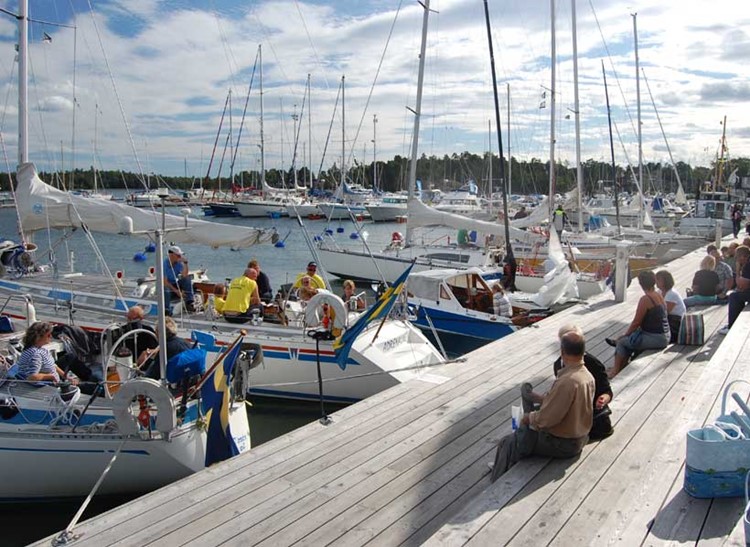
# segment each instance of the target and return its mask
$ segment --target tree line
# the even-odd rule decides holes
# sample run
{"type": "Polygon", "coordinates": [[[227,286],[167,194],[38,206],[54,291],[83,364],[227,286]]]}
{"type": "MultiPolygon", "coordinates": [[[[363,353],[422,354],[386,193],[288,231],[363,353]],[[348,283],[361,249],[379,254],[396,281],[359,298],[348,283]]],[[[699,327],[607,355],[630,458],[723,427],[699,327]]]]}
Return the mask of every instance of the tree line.
{"type": "MultiPolygon", "coordinates": [[[[499,157],[493,154],[491,171],[488,153],[478,154],[465,152],[439,157],[422,155],[417,162],[417,179],[422,181],[423,189],[453,190],[473,179],[483,193],[502,191],[502,183],[499,157]]],[[[105,170],[96,172],[98,187],[108,189],[143,190],[145,185],[155,188],[165,185],[176,190],[202,187],[209,190],[229,190],[233,187],[256,188],[260,186],[260,173],[256,171],[242,171],[230,177],[195,177],[150,175],[145,177],[137,173],[105,170]]],[[[650,162],[643,165],[644,191],[668,194],[677,190],[676,170],[687,194],[695,194],[703,183],[716,177],[716,161],[709,166],[695,167],[679,161],[674,167],[666,164],[650,162]]],[[[406,190],[409,171],[408,158],[397,155],[392,159],[378,162],[375,170],[372,161],[368,164],[356,163],[346,171],[347,180],[389,192],[406,190]]],[[[505,159],[503,165],[506,179],[510,179],[510,192],[516,194],[546,194],[549,190],[549,162],[534,158],[522,161],[512,158],[511,164],[505,159]]],[[[589,195],[612,188],[612,179],[617,180],[619,190],[634,192],[636,188],[633,181],[638,169],[618,165],[613,178],[611,164],[593,159],[582,162],[584,195],[589,195]]],[[[93,169],[77,169],[73,172],[39,173],[44,181],[64,189],[93,189],[93,169]]],[[[555,191],[559,193],[567,192],[576,186],[576,168],[566,161],[556,163],[555,191]]],[[[341,179],[341,169],[336,164],[313,177],[315,188],[333,190],[341,179]]],[[[265,180],[273,187],[293,187],[295,170],[268,169],[265,180]]],[[[726,161],[723,167],[723,181],[736,169],[738,177],[750,177],[750,158],[734,158],[726,161]]],[[[310,180],[309,170],[304,167],[296,171],[298,185],[310,180]]]]}

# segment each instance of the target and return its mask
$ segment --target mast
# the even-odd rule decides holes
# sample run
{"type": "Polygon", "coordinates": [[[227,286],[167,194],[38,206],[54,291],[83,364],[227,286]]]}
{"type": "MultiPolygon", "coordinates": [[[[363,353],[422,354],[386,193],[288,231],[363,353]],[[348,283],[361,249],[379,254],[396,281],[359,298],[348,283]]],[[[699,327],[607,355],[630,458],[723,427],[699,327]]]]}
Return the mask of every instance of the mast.
{"type": "Polygon", "coordinates": [[[556,73],[556,49],[555,26],[555,0],[550,0],[551,22],[551,82],[550,93],[551,97],[550,114],[550,150],[549,183],[549,202],[548,206],[549,212],[549,221],[552,225],[554,218],[554,203],[556,175],[555,170],[555,139],[556,73]]]}
{"type": "Polygon", "coordinates": [[[308,98],[308,144],[309,148],[308,165],[309,174],[310,190],[312,190],[313,186],[312,163],[312,152],[313,148],[312,137],[311,106],[311,76],[308,72],[307,84],[308,98]]]}
{"type": "MultiPolygon", "coordinates": [[[[414,113],[415,117],[412,141],[411,159],[408,182],[408,200],[413,199],[416,185],[417,160],[421,109],[426,51],[426,44],[429,18],[430,4],[430,0],[424,0],[421,4],[424,10],[420,51],[416,100],[414,113]]],[[[413,236],[413,230],[407,222],[406,239],[406,246],[411,245],[413,236]]]]}
{"type": "Polygon", "coordinates": [[[675,164],[669,144],[659,115],[649,83],[644,71],[642,71],[644,79],[660,128],[664,140],[676,178],[678,186],[678,190],[676,195],[675,202],[680,205],[683,205],[687,203],[683,186],[681,182],[680,176],[675,164]]]}
{"type": "Polygon", "coordinates": [[[376,133],[377,123],[377,114],[373,114],[373,138],[372,142],[373,144],[373,187],[377,187],[379,190],[377,175],[377,144],[376,139],[377,131],[376,133]]]}
{"type": "Polygon", "coordinates": [[[345,162],[345,77],[343,74],[341,79],[342,97],[342,158],[340,180],[341,188],[341,192],[344,192],[345,176],[345,172],[344,168],[345,162]]]}
{"type": "Polygon", "coordinates": [[[716,168],[713,187],[714,192],[720,189],[719,185],[723,176],[724,156],[726,149],[726,116],[724,116],[722,124],[723,128],[721,140],[720,145],[720,156],[716,168]]]}
{"type": "Polygon", "coordinates": [[[263,74],[262,51],[262,46],[260,43],[258,47],[259,65],[259,79],[260,101],[260,143],[261,177],[261,194],[264,199],[266,194],[265,190],[266,184],[265,154],[264,131],[264,112],[263,89],[263,74]]]}
{"type": "Polygon", "coordinates": [[[606,77],[603,59],[602,61],[602,71],[603,75],[606,101],[608,118],[609,135],[612,169],[611,174],[613,182],[615,207],[617,228],[618,228],[618,234],[621,234],[621,228],[619,212],[619,196],[617,187],[615,158],[614,149],[610,105],[606,77]]]}
{"type": "Polygon", "coordinates": [[[638,46],[637,23],[637,13],[632,14],[633,19],[635,54],[636,85],[637,103],[638,147],[638,169],[639,211],[638,228],[643,229],[643,218],[640,212],[643,208],[643,166],[642,143],[641,105],[640,92],[640,76],[638,46]]]}
{"type": "Polygon", "coordinates": [[[507,130],[508,140],[507,144],[508,156],[508,184],[507,186],[509,194],[512,194],[512,159],[511,150],[510,127],[510,104],[511,100],[510,93],[510,88],[509,83],[506,84],[507,94],[507,130]]]}
{"type": "Polygon", "coordinates": [[[488,122],[488,148],[489,166],[488,171],[489,205],[489,209],[490,217],[492,214],[492,207],[493,185],[492,180],[493,176],[492,167],[492,146],[491,139],[492,141],[491,130],[491,118],[488,122]]]}
{"type": "Polygon", "coordinates": [[[510,239],[510,229],[508,207],[508,187],[505,178],[500,113],[494,57],[494,52],[489,14],[488,0],[484,0],[484,7],[487,33],[491,68],[493,87],[494,104],[498,139],[500,178],[502,182],[504,225],[506,248],[506,255],[505,259],[511,270],[511,282],[510,287],[514,288],[515,275],[517,267],[510,239]]]}
{"type": "Polygon", "coordinates": [[[573,61],[574,75],[574,105],[575,127],[575,140],[577,171],[576,172],[578,196],[577,202],[578,216],[578,231],[582,231],[583,221],[582,199],[583,183],[583,174],[581,161],[580,122],[578,67],[577,33],[576,10],[576,0],[571,0],[572,34],[573,61]]]}
{"type": "Polygon", "coordinates": [[[19,139],[18,144],[18,162],[20,166],[29,161],[28,152],[28,113],[27,109],[28,101],[28,0],[19,0],[19,12],[18,16],[19,34],[19,49],[18,53],[19,73],[19,92],[18,135],[19,139]]]}

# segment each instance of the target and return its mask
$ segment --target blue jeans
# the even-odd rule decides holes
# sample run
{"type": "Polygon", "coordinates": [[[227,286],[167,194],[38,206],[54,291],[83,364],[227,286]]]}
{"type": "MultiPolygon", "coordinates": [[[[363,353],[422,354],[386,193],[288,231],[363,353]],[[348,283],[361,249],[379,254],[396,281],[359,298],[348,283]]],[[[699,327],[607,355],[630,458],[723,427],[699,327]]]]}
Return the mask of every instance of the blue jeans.
{"type": "Polygon", "coordinates": [[[663,333],[656,333],[644,332],[639,328],[630,335],[619,339],[616,346],[616,354],[629,358],[634,352],[649,349],[665,349],[669,344],[669,334],[663,333]]]}
{"type": "MultiPolygon", "coordinates": [[[[191,305],[194,301],[194,294],[192,282],[192,277],[184,277],[177,280],[177,286],[182,291],[183,299],[186,305],[191,305]]],[[[165,287],[164,292],[165,304],[168,314],[171,314],[172,304],[173,301],[179,301],[181,298],[168,287],[165,287]]]]}

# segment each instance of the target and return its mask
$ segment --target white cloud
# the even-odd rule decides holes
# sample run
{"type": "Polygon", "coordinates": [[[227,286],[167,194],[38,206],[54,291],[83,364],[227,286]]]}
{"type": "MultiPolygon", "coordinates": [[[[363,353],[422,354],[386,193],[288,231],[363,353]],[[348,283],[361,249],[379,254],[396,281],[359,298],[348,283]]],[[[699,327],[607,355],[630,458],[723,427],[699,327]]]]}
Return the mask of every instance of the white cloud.
{"type": "MultiPolygon", "coordinates": [[[[412,117],[405,106],[413,107],[422,16],[420,5],[405,1],[398,17],[367,112],[365,106],[395,16],[396,0],[352,4],[342,1],[308,3],[289,0],[267,0],[248,7],[216,0],[214,9],[184,8],[179,2],[119,1],[102,4],[97,24],[119,94],[115,96],[90,14],[78,14],[76,156],[82,165],[89,165],[95,105],[99,103],[98,144],[102,156],[122,167],[135,170],[131,147],[138,148],[142,164],[162,173],[181,173],[185,157],[196,174],[206,167],[228,88],[233,88],[233,126],[236,133],[259,42],[263,44],[267,151],[269,166],[280,163],[282,134],[287,167],[291,156],[292,109],[301,107],[307,73],[313,74],[313,159],[317,166],[327,135],[341,74],[347,75],[347,147],[371,160],[372,114],[378,114],[378,156],[408,155],[412,117]],[[133,145],[129,144],[117,96],[133,133],[133,145]],[[353,139],[361,120],[363,124],[357,142],[353,139]]],[[[640,59],[676,159],[704,164],[711,160],[723,115],[729,116],[728,135],[733,155],[750,155],[750,136],[744,122],[750,97],[747,81],[750,18],[741,14],[732,0],[714,0],[708,10],[702,1],[594,1],[601,33],[588,3],[578,2],[578,35],[583,152],[584,159],[609,157],[601,63],[604,57],[614,115],[631,159],[636,158],[634,128],[624,109],[625,101],[635,117],[635,77],[631,12],[638,11],[640,59]],[[602,34],[613,57],[607,59],[602,34]]],[[[483,5],[473,0],[433,0],[430,23],[420,148],[427,154],[460,153],[459,146],[479,153],[487,148],[487,120],[494,117],[483,5]]],[[[542,89],[549,86],[549,3],[540,1],[490,3],[501,100],[505,102],[505,83],[510,83],[513,100],[511,144],[515,155],[544,158],[548,155],[549,109],[538,109],[542,89]]],[[[36,82],[29,98],[33,111],[43,110],[44,132],[38,114],[32,114],[32,142],[39,161],[53,162],[61,141],[70,143],[72,127],[72,30],[55,28],[52,44],[32,44],[31,52],[36,82]]],[[[564,119],[573,107],[569,2],[557,2],[559,156],[573,161],[573,121],[564,119]]],[[[243,168],[256,167],[259,136],[258,80],[256,74],[240,156],[243,168]]],[[[664,144],[646,87],[641,81],[645,159],[664,160],[664,144]]],[[[325,163],[340,162],[340,115],[336,116],[325,163]]],[[[0,37],[13,34],[13,29],[0,22],[0,37]]],[[[13,135],[15,120],[8,117],[6,133],[13,135]]],[[[306,115],[301,135],[307,141],[306,115]]],[[[618,145],[618,162],[625,160],[618,145]]]]}

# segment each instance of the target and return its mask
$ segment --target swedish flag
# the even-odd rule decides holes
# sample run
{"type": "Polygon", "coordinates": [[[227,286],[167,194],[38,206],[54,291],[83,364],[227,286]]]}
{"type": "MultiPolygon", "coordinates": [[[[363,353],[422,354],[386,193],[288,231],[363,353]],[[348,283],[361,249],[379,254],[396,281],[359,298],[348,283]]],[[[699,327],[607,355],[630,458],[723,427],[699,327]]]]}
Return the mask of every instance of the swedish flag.
{"type": "Polygon", "coordinates": [[[333,346],[336,356],[336,360],[341,370],[345,369],[349,353],[354,342],[363,330],[372,322],[387,316],[404,287],[407,279],[413,267],[413,262],[401,275],[380,297],[371,308],[362,313],[358,320],[350,327],[338,338],[334,341],[333,346]]]}
{"type": "Polygon", "coordinates": [[[208,423],[205,462],[206,467],[229,458],[240,453],[231,434],[229,420],[231,372],[240,353],[243,338],[239,337],[229,349],[221,355],[210,371],[201,388],[202,408],[208,423]]]}

